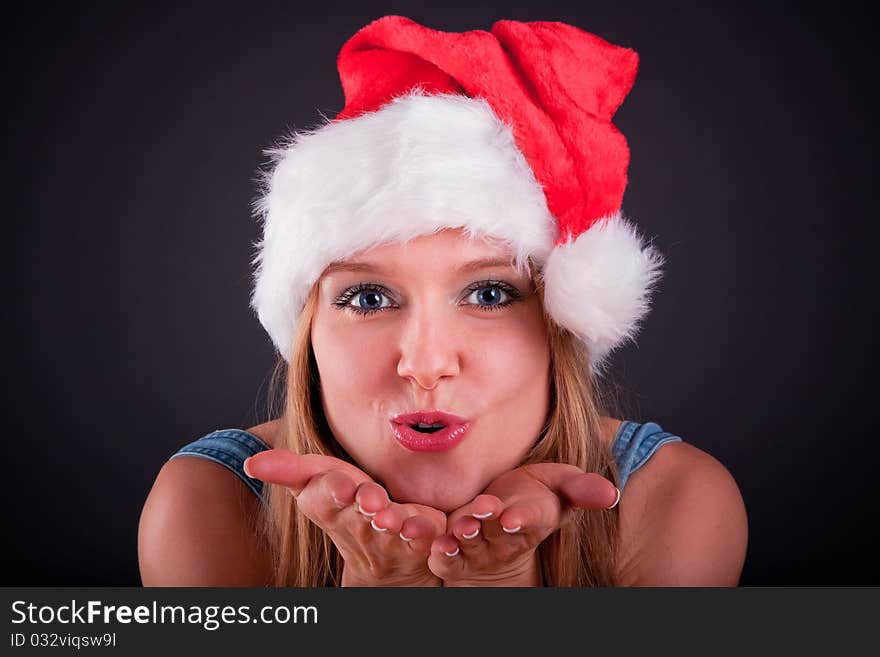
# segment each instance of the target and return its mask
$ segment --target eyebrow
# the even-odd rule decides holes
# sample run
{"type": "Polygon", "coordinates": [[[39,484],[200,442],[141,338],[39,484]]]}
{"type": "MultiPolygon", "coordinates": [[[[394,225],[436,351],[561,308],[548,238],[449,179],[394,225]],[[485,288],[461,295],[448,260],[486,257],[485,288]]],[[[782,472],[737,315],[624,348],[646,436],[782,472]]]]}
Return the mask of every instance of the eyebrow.
{"type": "MultiPolygon", "coordinates": [[[[500,258],[484,258],[466,262],[459,265],[455,268],[455,272],[470,272],[482,269],[494,267],[514,267],[513,263],[510,259],[500,258]]],[[[326,268],[324,273],[327,274],[337,271],[346,271],[379,272],[384,268],[373,264],[364,262],[350,261],[344,262],[336,262],[332,263],[326,268]]]]}

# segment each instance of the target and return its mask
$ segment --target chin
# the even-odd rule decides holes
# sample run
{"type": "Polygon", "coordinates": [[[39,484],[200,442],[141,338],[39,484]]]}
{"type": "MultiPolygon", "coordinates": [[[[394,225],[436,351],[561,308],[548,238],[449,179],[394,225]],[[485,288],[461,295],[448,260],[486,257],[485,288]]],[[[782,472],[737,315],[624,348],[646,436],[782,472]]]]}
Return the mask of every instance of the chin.
{"type": "Polygon", "coordinates": [[[401,504],[418,504],[432,507],[446,513],[456,510],[473,500],[483,489],[479,486],[468,486],[460,482],[452,482],[448,485],[437,483],[427,487],[424,483],[404,482],[388,482],[386,487],[392,500],[401,504]]]}

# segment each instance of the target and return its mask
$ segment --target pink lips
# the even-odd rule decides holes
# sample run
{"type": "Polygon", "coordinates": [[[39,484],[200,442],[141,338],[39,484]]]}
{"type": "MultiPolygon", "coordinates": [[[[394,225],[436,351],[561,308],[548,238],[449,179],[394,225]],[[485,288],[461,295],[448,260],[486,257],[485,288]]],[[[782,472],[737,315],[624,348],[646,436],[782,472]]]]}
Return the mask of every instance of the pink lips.
{"type": "Polygon", "coordinates": [[[454,415],[438,411],[426,411],[399,415],[391,419],[390,423],[395,437],[404,447],[413,451],[420,451],[433,452],[450,450],[463,440],[470,426],[469,421],[454,415]],[[419,422],[427,424],[444,424],[445,428],[431,433],[420,432],[411,427],[419,422]]]}

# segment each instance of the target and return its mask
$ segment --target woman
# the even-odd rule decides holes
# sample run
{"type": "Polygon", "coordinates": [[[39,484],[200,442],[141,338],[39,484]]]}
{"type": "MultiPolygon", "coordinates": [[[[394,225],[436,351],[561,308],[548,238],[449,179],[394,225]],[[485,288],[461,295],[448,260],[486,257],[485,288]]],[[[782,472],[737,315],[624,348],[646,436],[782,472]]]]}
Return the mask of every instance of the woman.
{"type": "Polygon", "coordinates": [[[371,23],[346,42],[338,59],[347,105],[335,119],[278,147],[258,210],[264,222],[251,303],[288,368],[285,409],[280,419],[246,430],[217,431],[183,448],[163,467],[145,505],[138,538],[144,585],[445,586],[737,585],[745,554],[748,526],[742,499],[733,478],[719,462],[651,422],[642,424],[610,418],[597,383],[611,350],[636,334],[663,259],[619,212],[630,151],[610,119],[634,82],[638,55],[566,24],[499,21],[490,32],[442,33],[392,15],[371,23]]]}

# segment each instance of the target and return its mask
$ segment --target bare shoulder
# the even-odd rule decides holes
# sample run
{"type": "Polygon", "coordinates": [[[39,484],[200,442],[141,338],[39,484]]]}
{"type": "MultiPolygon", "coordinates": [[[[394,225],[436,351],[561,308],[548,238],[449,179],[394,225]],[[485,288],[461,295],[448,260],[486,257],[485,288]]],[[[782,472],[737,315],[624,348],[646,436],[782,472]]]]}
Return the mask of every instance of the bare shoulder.
{"type": "Polygon", "coordinates": [[[200,457],[182,456],[167,461],[158,473],[141,513],[138,531],[138,556],[143,586],[264,586],[270,583],[270,562],[268,550],[257,537],[256,524],[259,501],[236,475],[221,465],[200,457]]]}
{"type": "Polygon", "coordinates": [[[642,468],[633,473],[628,480],[620,501],[621,543],[621,574],[624,585],[643,586],[737,586],[744,562],[748,538],[748,525],[745,507],[738,485],[727,468],[711,455],[686,442],[673,442],[662,445],[642,468]]]}
{"type": "Polygon", "coordinates": [[[247,431],[259,438],[270,447],[274,448],[281,431],[283,430],[282,419],[276,419],[248,428],[247,431]]]}

